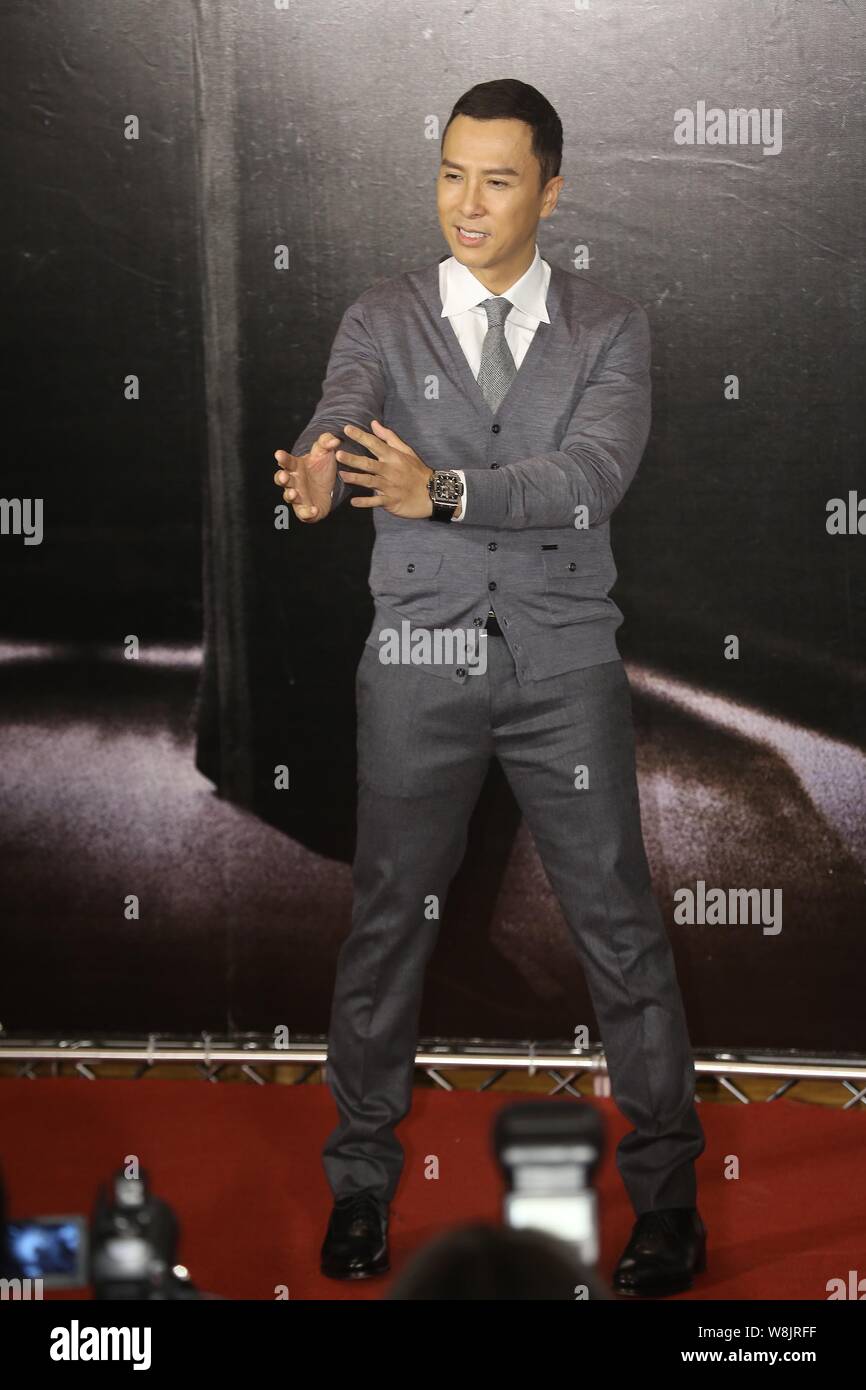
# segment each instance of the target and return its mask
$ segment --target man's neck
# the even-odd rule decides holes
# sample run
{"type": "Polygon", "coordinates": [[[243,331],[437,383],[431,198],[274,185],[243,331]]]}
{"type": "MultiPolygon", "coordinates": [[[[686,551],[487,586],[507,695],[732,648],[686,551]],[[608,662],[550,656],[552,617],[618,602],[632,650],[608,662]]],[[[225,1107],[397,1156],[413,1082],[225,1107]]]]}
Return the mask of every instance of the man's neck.
{"type": "Polygon", "coordinates": [[[471,272],[493,295],[500,296],[518,282],[531,266],[535,258],[535,243],[523,259],[523,263],[517,271],[510,267],[504,267],[500,270],[494,269],[471,272]]]}

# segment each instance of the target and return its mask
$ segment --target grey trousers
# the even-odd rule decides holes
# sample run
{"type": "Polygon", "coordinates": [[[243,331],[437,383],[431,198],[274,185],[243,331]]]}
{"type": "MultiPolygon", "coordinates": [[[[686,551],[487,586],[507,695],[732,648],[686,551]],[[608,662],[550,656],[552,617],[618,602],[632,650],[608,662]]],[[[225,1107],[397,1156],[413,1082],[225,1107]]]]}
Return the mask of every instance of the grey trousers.
{"type": "Polygon", "coordinates": [[[696,1204],[695,1162],[706,1143],[695,1105],[695,1070],[671,947],[652,888],[641,828],[630,688],[621,659],[520,686],[504,638],[487,640],[487,671],[457,683],[410,665],[382,665],[377,648],[365,647],[356,676],[358,720],[358,805],[351,930],[339,953],[329,1033],[326,1075],[340,1119],[323,1148],[323,1164],[334,1199],[367,1189],[390,1203],[402,1172],[405,1154],[394,1129],[410,1110],[425,967],[436,942],[439,922],[429,909],[432,898],[444,909],[448,889],[465,853],[467,825],[493,755],[499,760],[530,831],[576,947],[598,1022],[615,1104],[634,1127],[618,1144],[616,1162],[635,1212],[696,1204]],[[587,767],[588,785],[576,787],[576,768],[587,767]]]}

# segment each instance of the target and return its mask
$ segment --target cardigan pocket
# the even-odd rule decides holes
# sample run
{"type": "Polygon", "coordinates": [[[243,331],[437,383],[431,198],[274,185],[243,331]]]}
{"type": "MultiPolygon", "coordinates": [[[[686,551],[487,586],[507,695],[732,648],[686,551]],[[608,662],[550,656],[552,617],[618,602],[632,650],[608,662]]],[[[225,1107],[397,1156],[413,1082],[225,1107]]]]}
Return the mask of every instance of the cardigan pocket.
{"type": "Polygon", "coordinates": [[[611,574],[610,555],[605,553],[603,548],[593,545],[590,549],[573,542],[566,545],[560,544],[558,550],[542,550],[541,555],[544,577],[544,594],[550,608],[560,609],[578,599],[596,599],[605,597],[615,574],[611,574]]]}
{"type": "Polygon", "coordinates": [[[369,582],[371,593],[389,606],[401,611],[405,610],[407,617],[436,612],[441,601],[439,576],[444,558],[442,553],[422,553],[405,551],[401,553],[392,552],[381,556],[374,554],[371,560],[369,582]]]}

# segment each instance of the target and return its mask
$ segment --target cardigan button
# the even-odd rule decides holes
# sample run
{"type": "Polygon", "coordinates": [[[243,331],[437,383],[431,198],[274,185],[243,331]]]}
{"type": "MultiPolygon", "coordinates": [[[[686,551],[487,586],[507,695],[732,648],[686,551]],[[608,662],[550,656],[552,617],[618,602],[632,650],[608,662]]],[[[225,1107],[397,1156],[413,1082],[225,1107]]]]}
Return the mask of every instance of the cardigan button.
{"type": "Polygon", "coordinates": [[[574,571],[576,570],[576,566],[575,562],[570,562],[568,566],[569,571],[574,571]]]}
{"type": "Polygon", "coordinates": [[[498,469],[500,465],[495,462],[491,464],[491,469],[498,469]]]}
{"type": "Polygon", "coordinates": [[[409,563],[407,566],[407,572],[412,573],[415,569],[414,563],[409,563]]]}
{"type": "Polygon", "coordinates": [[[500,426],[497,422],[491,425],[491,432],[495,434],[500,433],[500,426]]]}

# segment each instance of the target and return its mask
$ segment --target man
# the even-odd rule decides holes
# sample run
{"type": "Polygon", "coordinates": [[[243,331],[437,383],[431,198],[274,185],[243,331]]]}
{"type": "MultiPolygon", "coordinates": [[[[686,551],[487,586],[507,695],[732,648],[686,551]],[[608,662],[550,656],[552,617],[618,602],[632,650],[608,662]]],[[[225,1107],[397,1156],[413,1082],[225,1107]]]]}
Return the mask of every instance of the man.
{"type": "Polygon", "coordinates": [[[302,522],[321,522],[356,484],[371,490],[351,497],[351,506],[373,508],[376,537],[369,574],[376,615],[358,669],[358,827],[351,931],[339,954],[326,1073],[341,1118],[322,1156],[335,1202],[322,1252],[322,1272],[337,1278],[367,1277],[388,1268],[388,1211],[405,1159],[394,1129],[410,1108],[424,970],[436,940],[439,910],[465,850],[467,825],[492,755],[501,760],[583,962],[616,1102],[635,1127],[619,1144],[617,1162],[637,1217],[613,1284],[622,1293],[662,1295],[685,1289],[705,1264],[705,1229],[697,1211],[694,1163],[706,1145],[694,1102],[694,1067],[671,949],[652,889],[641,829],[629,687],[614,635],[623,615],[608,595],[615,577],[608,522],[636,472],[650,427],[649,328],[642,306],[542,260],[536,242],[538,222],[553,213],[561,187],[562,127],[555,110],[536,89],[510,79],[479,84],[457,102],[443,135],[437,190],[438,221],[451,253],[437,264],[378,283],[346,310],[334,341],[320,405],[290,454],[278,450],[274,479],[302,522]],[[430,637],[465,633],[465,646],[431,652],[430,637]],[[410,638],[410,656],[393,660],[395,632],[410,638]]]}

